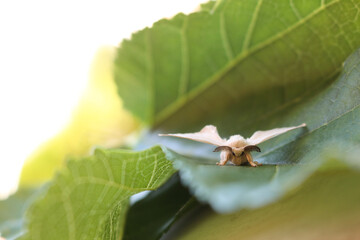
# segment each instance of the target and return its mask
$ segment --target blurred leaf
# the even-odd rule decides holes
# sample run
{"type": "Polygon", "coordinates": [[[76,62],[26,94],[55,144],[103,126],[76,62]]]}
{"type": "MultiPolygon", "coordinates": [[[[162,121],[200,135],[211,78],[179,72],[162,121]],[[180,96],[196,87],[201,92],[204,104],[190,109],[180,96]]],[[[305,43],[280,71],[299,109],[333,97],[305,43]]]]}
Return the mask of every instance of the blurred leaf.
{"type": "MultiPolygon", "coordinates": [[[[200,10],[205,11],[209,11],[209,12],[213,10],[216,5],[217,1],[216,3],[216,0],[211,0],[205,3],[200,4],[200,10]]],[[[222,1],[218,1],[219,4],[222,1]]]]}
{"type": "Polygon", "coordinates": [[[5,200],[0,201],[0,236],[4,237],[9,240],[10,239],[15,239],[15,237],[20,235],[23,230],[24,218],[25,211],[28,207],[34,196],[38,196],[35,193],[40,189],[30,188],[20,188],[16,193],[5,200]]]}
{"type": "Polygon", "coordinates": [[[41,146],[28,158],[23,168],[21,178],[21,185],[30,185],[40,183],[52,177],[55,171],[62,166],[65,159],[71,156],[81,156],[88,155],[91,149],[95,146],[111,147],[118,146],[124,142],[124,137],[136,129],[138,125],[130,115],[122,108],[122,104],[117,95],[113,81],[112,74],[112,64],[114,52],[113,48],[101,48],[95,57],[91,71],[89,85],[73,115],[72,119],[68,126],[59,134],[41,146]]]}
{"type": "Polygon", "coordinates": [[[122,237],[125,216],[129,203],[129,197],[136,193],[147,190],[154,190],[164,183],[175,171],[169,161],[165,159],[165,156],[160,147],[154,147],[142,152],[132,152],[121,150],[96,150],[95,155],[78,161],[69,161],[66,168],[57,175],[45,195],[32,205],[28,213],[28,230],[22,239],[118,239],[122,237]]]}
{"type": "MultiPolygon", "coordinates": [[[[171,239],[204,239],[208,240],[223,239],[245,239],[249,240],[262,239],[291,239],[298,240],[302,239],[313,240],[322,240],[357,239],[360,234],[359,223],[360,225],[360,192],[358,186],[360,179],[360,172],[350,168],[345,168],[341,170],[337,169],[329,169],[326,171],[319,171],[308,179],[301,187],[290,193],[283,199],[275,203],[256,209],[243,210],[235,213],[224,215],[217,214],[208,209],[201,212],[197,212],[183,220],[183,225],[176,225],[164,240],[171,239]]],[[[338,163],[342,164],[342,158],[340,158],[338,163]]],[[[360,161],[359,154],[356,161],[360,161]]]]}
{"type": "Polygon", "coordinates": [[[132,206],[130,208],[127,215],[123,239],[125,240],[140,239],[148,239],[146,240],[158,239],[169,229],[172,224],[191,209],[198,205],[198,202],[190,194],[187,189],[182,186],[178,174],[176,174],[171,178],[162,186],[158,189],[150,193],[143,199],[137,202],[132,206]]]}
{"type": "MultiPolygon", "coordinates": [[[[266,165],[258,168],[229,166],[219,167],[214,164],[216,160],[196,160],[182,156],[166,149],[167,158],[175,161],[175,167],[180,170],[180,175],[183,181],[192,191],[197,198],[210,204],[217,212],[233,212],[240,209],[260,207],[276,200],[297,186],[323,164],[321,153],[330,151],[334,155],[353,151],[360,146],[360,49],[350,56],[345,64],[343,72],[338,79],[319,90],[308,94],[298,101],[285,107],[270,115],[264,116],[272,128],[276,126],[290,126],[300,122],[307,122],[307,132],[303,134],[303,129],[291,132],[259,145],[263,152],[255,155],[255,159],[266,165]],[[357,148],[347,142],[353,142],[358,144],[357,148]],[[339,146],[343,141],[342,148],[335,148],[332,146],[339,146]]],[[[360,159],[356,164],[360,165],[360,159]]],[[[252,124],[256,124],[255,120],[252,124]]]]}
{"type": "Polygon", "coordinates": [[[124,106],[145,122],[171,131],[194,131],[209,123],[218,125],[222,133],[231,134],[238,132],[249,134],[259,127],[267,127],[267,121],[263,117],[303,97],[304,93],[311,91],[330,79],[339,71],[345,58],[360,45],[360,21],[358,17],[359,2],[342,0],[324,1],[265,1],[225,0],[218,1],[214,10],[210,12],[204,10],[187,16],[180,14],[170,20],[162,20],[154,24],[152,28],[147,28],[133,35],[131,40],[123,41],[117,53],[115,75],[118,91],[124,102],[124,106]],[[254,120],[263,122],[252,124],[254,120]]]}

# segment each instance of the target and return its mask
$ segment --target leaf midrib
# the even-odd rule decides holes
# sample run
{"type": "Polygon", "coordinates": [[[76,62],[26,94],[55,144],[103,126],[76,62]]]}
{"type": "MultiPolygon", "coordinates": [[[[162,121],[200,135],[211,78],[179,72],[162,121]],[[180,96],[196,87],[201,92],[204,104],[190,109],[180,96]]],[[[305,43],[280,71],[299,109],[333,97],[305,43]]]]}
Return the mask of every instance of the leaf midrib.
{"type": "Polygon", "coordinates": [[[155,125],[159,125],[168,118],[172,115],[176,113],[176,111],[185,105],[188,101],[192,100],[198,96],[212,86],[223,79],[224,74],[225,75],[237,65],[248,57],[263,49],[276,41],[281,39],[285,36],[290,33],[295,29],[301,26],[306,22],[310,20],[318,14],[325,10],[331,6],[337,4],[342,0],[335,0],[327,4],[322,4],[320,7],[297,22],[283,31],[255,46],[251,49],[243,51],[223,68],[221,69],[211,77],[206,80],[201,84],[197,87],[192,90],[186,95],[184,95],[176,99],[173,103],[169,104],[166,108],[158,113],[157,119],[155,119],[155,125]]]}

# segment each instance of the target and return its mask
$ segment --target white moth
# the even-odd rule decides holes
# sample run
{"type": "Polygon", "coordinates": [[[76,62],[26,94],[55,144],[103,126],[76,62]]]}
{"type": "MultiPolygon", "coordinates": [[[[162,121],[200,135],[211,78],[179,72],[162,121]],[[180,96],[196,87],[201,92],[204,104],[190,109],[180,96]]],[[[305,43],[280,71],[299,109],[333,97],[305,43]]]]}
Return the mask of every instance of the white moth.
{"type": "Polygon", "coordinates": [[[214,151],[215,152],[221,151],[220,158],[220,162],[217,163],[217,165],[223,166],[229,161],[236,165],[241,165],[247,163],[254,167],[263,165],[253,160],[250,152],[255,151],[260,152],[261,150],[257,145],[261,143],[279,135],[298,128],[304,127],[307,125],[304,123],[298,126],[281,128],[276,128],[271,130],[263,131],[256,131],[251,137],[246,139],[239,135],[234,135],[227,139],[222,139],[219,135],[216,127],[212,125],[208,125],[203,128],[200,132],[193,133],[177,134],[159,134],[159,136],[169,136],[183,138],[205,143],[210,144],[217,146],[214,151]]]}

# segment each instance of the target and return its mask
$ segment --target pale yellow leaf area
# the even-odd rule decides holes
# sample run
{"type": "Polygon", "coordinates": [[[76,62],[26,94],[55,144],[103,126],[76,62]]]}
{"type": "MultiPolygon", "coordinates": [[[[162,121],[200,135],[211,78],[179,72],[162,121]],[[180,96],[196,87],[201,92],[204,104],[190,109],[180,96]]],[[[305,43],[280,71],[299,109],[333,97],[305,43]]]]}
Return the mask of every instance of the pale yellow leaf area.
{"type": "MultiPolygon", "coordinates": [[[[51,178],[56,170],[62,167],[66,159],[73,157],[77,157],[89,155],[92,149],[97,146],[106,147],[117,147],[124,143],[127,136],[136,131],[139,127],[139,123],[134,119],[130,113],[124,110],[122,102],[117,93],[116,85],[113,80],[112,68],[115,51],[115,47],[102,47],[95,56],[90,70],[88,86],[83,95],[77,107],[73,113],[72,118],[67,126],[53,138],[43,144],[31,154],[25,162],[22,171],[20,179],[20,186],[39,184],[51,178]]],[[[66,98],[66,93],[63,97],[66,98]]]]}

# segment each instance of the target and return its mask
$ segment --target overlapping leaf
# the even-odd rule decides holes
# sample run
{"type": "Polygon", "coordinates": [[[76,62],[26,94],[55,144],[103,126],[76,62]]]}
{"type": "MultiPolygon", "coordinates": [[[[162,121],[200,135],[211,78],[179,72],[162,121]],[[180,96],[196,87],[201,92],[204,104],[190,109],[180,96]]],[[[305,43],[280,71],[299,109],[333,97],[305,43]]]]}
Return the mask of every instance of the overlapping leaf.
{"type": "Polygon", "coordinates": [[[33,204],[28,213],[28,232],[20,239],[116,239],[120,239],[123,233],[124,219],[129,203],[129,197],[134,194],[146,190],[152,190],[157,188],[167,180],[174,172],[171,162],[167,161],[160,147],[155,147],[142,152],[131,152],[120,150],[96,150],[95,155],[90,158],[69,162],[67,168],[58,175],[43,196],[33,204]]]}

